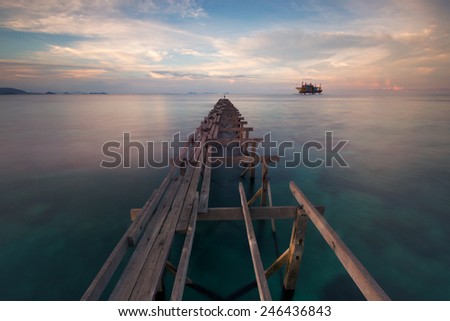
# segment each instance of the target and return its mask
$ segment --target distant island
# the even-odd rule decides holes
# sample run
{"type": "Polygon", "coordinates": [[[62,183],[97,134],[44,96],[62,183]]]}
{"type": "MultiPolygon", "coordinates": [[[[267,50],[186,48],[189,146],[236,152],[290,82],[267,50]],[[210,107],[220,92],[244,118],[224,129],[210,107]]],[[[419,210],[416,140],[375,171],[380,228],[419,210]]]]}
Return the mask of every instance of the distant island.
{"type": "Polygon", "coordinates": [[[14,88],[4,87],[0,87],[0,94],[3,95],[16,95],[31,94],[27,92],[26,91],[14,88]]]}
{"type": "MultiPolygon", "coordinates": [[[[28,92],[24,90],[10,87],[0,87],[0,95],[41,95],[45,94],[46,95],[54,95],[59,93],[57,93],[52,91],[48,91],[44,93],[40,93],[28,92]]],[[[60,94],[80,94],[101,95],[106,95],[109,93],[103,92],[91,92],[87,93],[81,92],[77,92],[71,93],[66,91],[66,92],[60,94]]]]}
{"type": "Polygon", "coordinates": [[[195,92],[191,91],[186,94],[188,95],[212,95],[212,94],[217,95],[217,93],[215,92],[195,92]]]}

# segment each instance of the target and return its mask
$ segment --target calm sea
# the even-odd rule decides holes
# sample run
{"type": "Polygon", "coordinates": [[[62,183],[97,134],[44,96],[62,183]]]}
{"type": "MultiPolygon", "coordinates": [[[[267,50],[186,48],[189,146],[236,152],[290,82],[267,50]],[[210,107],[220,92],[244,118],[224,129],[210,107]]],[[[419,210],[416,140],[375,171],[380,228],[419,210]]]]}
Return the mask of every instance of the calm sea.
{"type": "MultiPolygon", "coordinates": [[[[123,132],[130,132],[132,139],[144,142],[169,140],[175,132],[188,134],[195,128],[220,97],[213,95],[43,95],[33,96],[0,96],[0,300],[78,300],[82,295],[129,224],[129,209],[142,206],[168,170],[151,168],[103,169],[99,165],[103,158],[101,147],[106,141],[121,140],[123,132]]],[[[313,202],[326,207],[325,217],[393,300],[450,300],[450,165],[450,96],[412,96],[391,94],[383,96],[334,96],[330,94],[307,97],[292,95],[229,95],[231,100],[254,129],[253,137],[260,137],[269,132],[276,141],[293,141],[298,152],[304,142],[313,140],[324,143],[326,131],[333,131],[334,141],[349,140],[340,153],[350,167],[288,168],[280,165],[269,171],[275,205],[296,205],[289,189],[289,181],[293,180],[313,202]]],[[[242,222],[198,223],[188,277],[221,298],[249,300],[258,298],[256,289],[235,297],[235,292],[255,279],[244,226],[242,222]]],[[[311,223],[308,228],[295,300],[357,300],[362,298],[355,286],[311,223]]],[[[276,237],[272,236],[270,222],[256,222],[255,228],[263,261],[266,268],[287,246],[291,231],[291,221],[278,221],[276,237]]],[[[240,169],[220,170],[213,174],[211,206],[239,206],[238,187],[240,169]]],[[[273,298],[281,299],[281,273],[269,280],[273,298]]],[[[209,297],[187,288],[185,299],[205,300],[209,297]]],[[[244,179],[248,196],[260,186],[259,175],[253,184],[244,179]]],[[[169,285],[173,277],[169,273],[166,277],[169,285]]]]}

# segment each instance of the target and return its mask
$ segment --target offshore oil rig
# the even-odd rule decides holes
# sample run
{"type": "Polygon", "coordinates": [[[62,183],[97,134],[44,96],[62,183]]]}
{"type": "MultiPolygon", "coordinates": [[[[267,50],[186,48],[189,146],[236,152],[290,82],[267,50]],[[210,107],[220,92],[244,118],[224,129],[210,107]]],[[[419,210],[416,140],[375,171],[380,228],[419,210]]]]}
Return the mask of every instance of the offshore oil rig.
{"type": "Polygon", "coordinates": [[[321,94],[323,90],[322,91],[321,83],[319,86],[315,85],[311,84],[313,83],[307,84],[306,82],[302,82],[301,86],[296,87],[297,91],[298,89],[298,94],[304,94],[302,95],[310,94],[314,95],[315,94],[321,94]]]}
{"type": "MultiPolygon", "coordinates": [[[[257,156],[256,147],[263,139],[248,137],[253,128],[246,126],[247,122],[230,100],[223,98],[218,101],[193,134],[180,154],[178,160],[172,164],[165,178],[143,206],[130,212],[132,222],[102,266],[83,296],[80,300],[152,300],[159,299],[182,300],[186,286],[196,291],[208,292],[213,300],[227,299],[213,293],[189,277],[188,268],[197,225],[205,221],[244,221],[247,238],[254,270],[254,281],[235,292],[240,293],[257,288],[260,300],[272,300],[268,279],[284,268],[281,287],[289,294],[283,298],[292,299],[297,283],[299,269],[302,258],[307,222],[312,222],[367,300],[389,300],[389,298],[330,225],[323,215],[325,208],[312,203],[294,182],[288,183],[294,199],[299,203],[295,206],[273,206],[268,163],[279,161],[275,156],[257,156]],[[211,182],[214,178],[212,163],[218,160],[226,161],[227,154],[216,154],[217,146],[229,146],[236,143],[245,153],[233,157],[232,161],[239,161],[246,165],[240,176],[236,176],[236,188],[239,193],[241,207],[211,207],[210,196],[211,182]],[[269,265],[264,267],[258,245],[253,222],[257,220],[267,220],[272,223],[272,233],[276,231],[275,220],[292,220],[292,230],[289,243],[284,245],[286,250],[269,265]],[[246,177],[254,178],[258,161],[261,166],[261,186],[256,193],[248,194],[241,180],[246,177]],[[171,249],[176,235],[181,236],[184,241],[181,250],[171,249]],[[163,276],[166,271],[174,276],[173,284],[167,284],[163,276]],[[172,262],[169,254],[176,254],[177,260],[172,262]],[[253,205],[260,199],[259,205],[253,205]]],[[[232,250],[224,241],[224,245],[217,249],[217,255],[232,250]]],[[[215,260],[214,256],[204,259],[215,260]]],[[[225,268],[221,273],[229,273],[225,268]]]]}

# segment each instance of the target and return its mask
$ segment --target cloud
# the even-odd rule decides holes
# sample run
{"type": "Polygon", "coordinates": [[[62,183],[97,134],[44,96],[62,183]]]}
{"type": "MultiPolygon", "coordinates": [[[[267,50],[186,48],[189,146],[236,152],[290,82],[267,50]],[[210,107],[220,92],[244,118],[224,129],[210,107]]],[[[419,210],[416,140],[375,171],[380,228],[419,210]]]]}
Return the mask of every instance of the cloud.
{"type": "Polygon", "coordinates": [[[161,70],[150,71],[149,75],[153,78],[162,79],[186,79],[190,80],[197,79],[225,79],[229,80],[244,79],[253,78],[252,76],[235,74],[226,74],[214,72],[206,73],[184,72],[175,71],[161,70]]]}
{"type": "Polygon", "coordinates": [[[396,87],[419,87],[443,84],[450,87],[448,76],[450,72],[449,54],[450,50],[449,22],[445,17],[450,7],[446,1],[435,0],[425,3],[417,0],[379,1],[363,2],[352,0],[334,1],[292,0],[288,2],[294,13],[287,19],[280,18],[269,23],[252,20],[240,21],[221,15],[220,11],[206,13],[200,1],[188,0],[93,0],[41,1],[8,0],[0,2],[0,28],[39,35],[45,34],[56,35],[37,50],[20,52],[15,62],[4,62],[0,67],[6,72],[1,79],[51,77],[66,81],[70,77],[77,79],[149,79],[153,81],[201,82],[217,83],[221,85],[223,81],[242,83],[260,88],[289,86],[306,78],[336,86],[347,84],[370,87],[385,86],[386,78],[396,87]],[[57,41],[66,35],[76,35],[69,40],[57,41]]]}

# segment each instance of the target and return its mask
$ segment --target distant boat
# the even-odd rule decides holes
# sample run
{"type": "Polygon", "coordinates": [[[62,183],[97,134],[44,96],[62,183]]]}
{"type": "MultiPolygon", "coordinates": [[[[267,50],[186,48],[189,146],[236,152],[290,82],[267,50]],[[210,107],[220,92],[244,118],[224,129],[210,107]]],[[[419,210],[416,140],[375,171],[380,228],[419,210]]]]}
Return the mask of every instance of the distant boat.
{"type": "Polygon", "coordinates": [[[299,92],[299,94],[305,94],[303,95],[310,94],[317,94],[315,93],[321,94],[322,92],[321,84],[318,86],[311,84],[313,83],[307,84],[306,82],[302,82],[302,83],[301,87],[296,87],[296,88],[299,92]]]}

